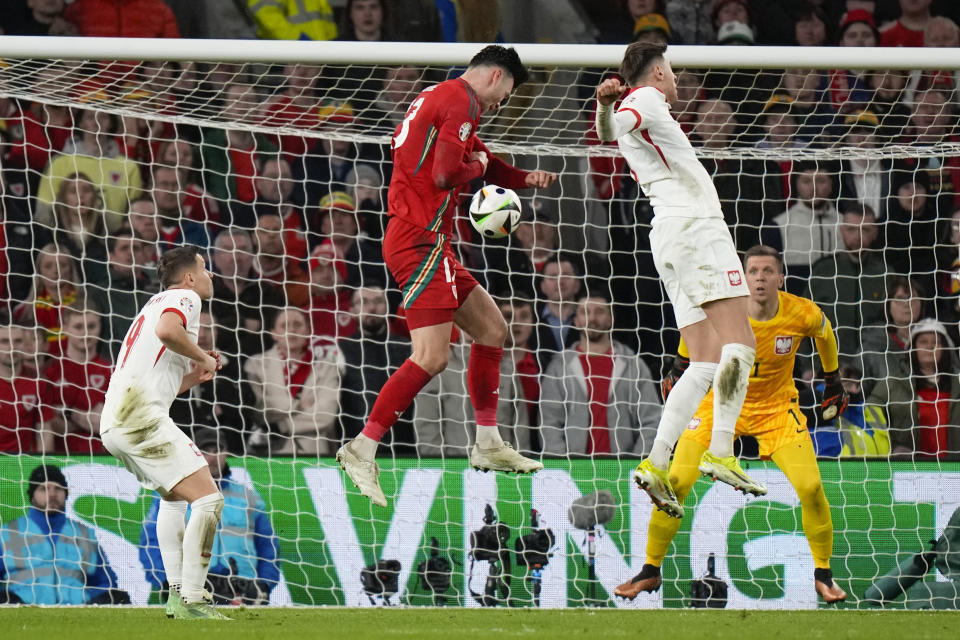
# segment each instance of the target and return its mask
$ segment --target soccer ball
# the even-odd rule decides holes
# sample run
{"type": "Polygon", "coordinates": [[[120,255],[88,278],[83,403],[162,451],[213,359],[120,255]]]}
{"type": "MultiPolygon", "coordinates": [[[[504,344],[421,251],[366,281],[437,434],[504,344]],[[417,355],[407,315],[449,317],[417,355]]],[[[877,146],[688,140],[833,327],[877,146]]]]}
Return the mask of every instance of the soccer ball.
{"type": "Polygon", "coordinates": [[[476,230],[485,238],[496,239],[506,237],[516,228],[520,221],[521,213],[521,202],[516,193],[512,190],[494,185],[488,185],[475,192],[469,207],[470,220],[476,230]]]}

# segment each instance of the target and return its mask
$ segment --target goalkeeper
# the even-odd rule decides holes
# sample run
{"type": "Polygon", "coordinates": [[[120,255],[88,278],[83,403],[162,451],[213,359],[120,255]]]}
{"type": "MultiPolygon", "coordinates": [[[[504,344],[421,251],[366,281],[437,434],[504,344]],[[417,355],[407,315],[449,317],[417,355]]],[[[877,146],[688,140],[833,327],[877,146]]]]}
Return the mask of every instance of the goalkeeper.
{"type": "MultiPolygon", "coordinates": [[[[815,588],[827,603],[843,601],[847,595],[833,580],[830,564],[832,552],[833,525],[806,420],[798,405],[798,392],[792,378],[797,350],[804,337],[813,337],[825,372],[825,386],[821,408],[825,419],[832,419],[844,411],[848,400],[838,372],[838,349],[830,322],[815,303],[780,290],[784,282],[782,258],[775,249],[758,244],[747,251],[744,260],[744,269],[749,290],[748,313],[757,344],[756,360],[750,374],[743,410],[736,424],[736,436],[749,435],[757,438],[760,456],[772,458],[794,487],[801,502],[803,528],[813,556],[815,588]]],[[[708,395],[701,403],[692,421],[679,440],[670,469],[670,479],[681,505],[700,474],[698,465],[702,454],[709,446],[713,416],[712,397],[708,395]]],[[[662,583],[660,566],[682,521],[656,509],[649,523],[645,565],[638,575],[615,589],[615,595],[632,599],[642,592],[658,591],[662,583]]],[[[663,396],[667,395],[689,361],[685,354],[685,346],[682,341],[672,369],[662,383],[663,396]]]]}

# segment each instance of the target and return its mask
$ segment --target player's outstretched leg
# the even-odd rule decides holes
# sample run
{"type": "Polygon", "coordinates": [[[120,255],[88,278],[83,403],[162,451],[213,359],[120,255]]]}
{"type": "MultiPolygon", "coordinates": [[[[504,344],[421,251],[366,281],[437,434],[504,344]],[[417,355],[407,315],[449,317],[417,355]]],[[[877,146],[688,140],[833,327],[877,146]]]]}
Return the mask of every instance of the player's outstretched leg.
{"type": "MultiPolygon", "coordinates": [[[[336,454],[336,460],[360,492],[378,506],[387,507],[387,501],[379,483],[379,467],[374,460],[379,443],[390,428],[409,406],[420,391],[434,375],[426,370],[411,359],[407,359],[388,380],[378,395],[362,433],[339,449],[336,454]]],[[[445,325],[447,340],[449,340],[450,325],[445,325]]],[[[445,362],[436,369],[441,371],[445,366],[445,362]]],[[[420,333],[413,338],[419,342],[420,333]]],[[[416,353],[418,342],[414,343],[416,353]]]]}

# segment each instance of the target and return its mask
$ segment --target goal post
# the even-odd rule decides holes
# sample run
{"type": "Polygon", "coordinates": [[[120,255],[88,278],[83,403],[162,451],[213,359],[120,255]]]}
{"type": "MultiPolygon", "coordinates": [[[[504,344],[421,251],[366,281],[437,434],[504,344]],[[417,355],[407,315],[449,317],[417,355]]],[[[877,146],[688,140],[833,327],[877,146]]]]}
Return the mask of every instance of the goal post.
{"type": "MultiPolygon", "coordinates": [[[[648,239],[652,210],[613,145],[600,144],[592,130],[595,85],[619,66],[624,46],[514,44],[532,76],[499,110],[484,117],[478,134],[492,150],[522,168],[557,171],[561,179],[547,191],[523,193],[524,225],[504,242],[482,241],[461,215],[451,240],[463,262],[504,306],[531,352],[518,345],[502,366],[500,419],[515,445],[545,459],[547,469],[529,479],[479,474],[463,459],[472,438],[472,413],[466,389],[467,341],[456,338],[447,371],[434,379],[380,450],[387,510],[369,506],[329,457],[344,438],[357,432],[389,373],[409,354],[397,289],[381,261],[393,134],[419,90],[459,74],[482,43],[457,44],[44,38],[0,37],[0,160],[4,225],[0,296],[20,337],[4,348],[13,379],[36,383],[19,397],[17,430],[0,421],[0,485],[0,524],[23,516],[31,471],[41,462],[61,465],[70,484],[67,517],[91,528],[120,584],[136,604],[158,603],[156,578],[140,556],[142,524],[154,498],[103,449],[90,426],[124,335],[140,304],[156,289],[156,258],[167,247],[185,241],[204,245],[219,284],[202,337],[228,358],[220,382],[178,399],[177,418],[194,435],[216,428],[237,485],[256,495],[277,542],[279,577],[267,600],[274,605],[368,605],[386,602],[362,571],[380,559],[400,562],[392,605],[681,607],[689,604],[689,586],[716,553],[718,576],[729,584],[729,607],[817,608],[812,559],[803,533],[800,502],[784,475],[770,461],[750,460],[750,472],[768,483],[769,497],[752,500],[699,481],[663,568],[664,590],[626,603],[611,594],[644,563],[651,504],[629,481],[631,469],[651,445],[660,405],[657,382],[678,342],[672,312],[652,264],[648,239]],[[576,342],[573,318],[549,326],[541,309],[569,313],[583,291],[610,298],[616,347],[634,378],[612,380],[607,426],[615,436],[609,453],[586,455],[591,409],[581,371],[544,356],[547,340],[576,342]],[[567,513],[574,500],[602,489],[613,493],[613,517],[584,530],[567,513]],[[307,376],[275,346],[288,334],[311,362],[310,404],[299,402],[307,376]],[[554,533],[538,569],[514,546],[537,529],[554,533]],[[449,561],[448,587],[441,592],[424,577],[432,551],[449,561]],[[507,550],[477,546],[496,531],[486,506],[507,529],[507,550]],[[85,323],[71,324],[87,307],[96,318],[97,337],[84,349],[85,323]],[[364,324],[372,311],[385,295],[389,322],[364,324]]],[[[834,526],[833,575],[860,608],[867,587],[941,534],[960,502],[960,455],[952,421],[925,432],[931,413],[915,411],[908,346],[913,336],[894,305],[914,306],[907,318],[955,345],[960,304],[960,142],[956,129],[960,50],[671,46],[668,53],[679,78],[678,118],[714,180],[739,251],[763,241],[784,250],[790,290],[817,299],[837,330],[847,377],[860,388],[859,407],[842,428],[819,424],[813,431],[834,526]],[[851,203],[867,203],[874,217],[849,218],[851,203]],[[921,459],[897,449],[905,443],[933,452],[921,459]],[[852,263],[835,257],[864,242],[852,263]]],[[[800,358],[801,406],[814,422],[819,364],[811,343],[800,358]]],[[[938,606],[945,583],[933,573],[907,594],[906,606],[938,606]]],[[[941,399],[953,407],[958,366],[951,350],[941,399]]]]}

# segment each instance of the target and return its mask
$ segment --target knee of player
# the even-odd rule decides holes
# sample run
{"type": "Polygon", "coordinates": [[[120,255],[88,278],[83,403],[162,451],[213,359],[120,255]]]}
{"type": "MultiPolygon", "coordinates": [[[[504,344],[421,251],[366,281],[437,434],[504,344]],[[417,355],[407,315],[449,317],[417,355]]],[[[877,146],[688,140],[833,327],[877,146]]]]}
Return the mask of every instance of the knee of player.
{"type": "Polygon", "coordinates": [[[698,469],[692,468],[693,473],[681,473],[671,468],[670,477],[670,482],[678,501],[682,504],[700,475],[698,469]]]}
{"type": "Polygon", "coordinates": [[[509,328],[506,322],[503,318],[499,317],[492,318],[486,332],[486,343],[492,346],[498,346],[502,347],[505,343],[509,328]]]}
{"type": "Polygon", "coordinates": [[[440,373],[447,367],[449,360],[449,349],[436,352],[428,352],[420,355],[416,362],[422,369],[432,376],[440,373]]]}
{"type": "Polygon", "coordinates": [[[191,508],[194,512],[201,511],[213,513],[219,518],[224,505],[224,497],[222,493],[218,491],[197,499],[191,504],[191,508]]]}
{"type": "Polygon", "coordinates": [[[819,502],[825,499],[825,494],[823,488],[822,481],[818,478],[806,478],[796,481],[794,488],[802,504],[810,504],[819,502]]]}

